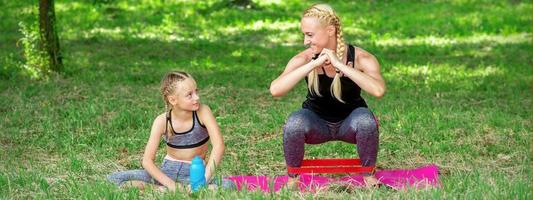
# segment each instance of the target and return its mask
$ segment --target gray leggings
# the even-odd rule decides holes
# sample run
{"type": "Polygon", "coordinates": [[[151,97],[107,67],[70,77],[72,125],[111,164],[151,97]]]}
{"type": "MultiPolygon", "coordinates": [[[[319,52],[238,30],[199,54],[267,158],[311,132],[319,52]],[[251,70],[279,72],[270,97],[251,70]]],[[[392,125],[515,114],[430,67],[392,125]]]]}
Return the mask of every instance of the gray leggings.
{"type": "MultiPolygon", "coordinates": [[[[289,117],[283,129],[283,143],[285,160],[288,167],[299,167],[304,157],[304,147],[305,143],[310,144],[318,144],[336,140],[356,144],[358,153],[363,166],[375,166],[377,156],[379,141],[378,124],[373,114],[368,108],[361,107],[354,110],[348,117],[341,121],[334,123],[326,121],[309,109],[301,109],[292,113],[289,117]]],[[[294,174],[288,174],[292,177],[297,176],[294,174]]]]}
{"type": "MultiPolygon", "coordinates": [[[[177,182],[185,185],[189,184],[189,170],[190,164],[188,163],[164,159],[161,165],[160,170],[167,176],[173,180],[177,182]]],[[[160,185],[163,185],[157,181],[158,180],[153,179],[149,173],[145,170],[137,169],[139,170],[131,170],[111,173],[107,178],[110,182],[114,183],[119,186],[123,185],[126,181],[142,181],[148,183],[160,185]]],[[[222,180],[216,179],[212,179],[210,184],[214,184],[223,188],[235,188],[234,183],[226,179],[222,180]]]]}

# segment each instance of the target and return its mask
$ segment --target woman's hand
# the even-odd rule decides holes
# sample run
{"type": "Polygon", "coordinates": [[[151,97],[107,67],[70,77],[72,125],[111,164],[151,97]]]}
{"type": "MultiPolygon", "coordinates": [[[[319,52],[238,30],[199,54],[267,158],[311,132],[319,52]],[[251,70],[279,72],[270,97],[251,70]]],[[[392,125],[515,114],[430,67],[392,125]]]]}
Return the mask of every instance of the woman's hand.
{"type": "Polygon", "coordinates": [[[316,69],[316,68],[328,63],[329,57],[322,52],[319,55],[317,59],[312,60],[312,56],[315,55],[311,48],[306,50],[293,57],[286,66],[282,74],[277,78],[271,82],[270,89],[271,94],[275,97],[279,97],[284,95],[292,89],[298,82],[306,77],[311,71],[316,69]]]}
{"type": "Polygon", "coordinates": [[[317,59],[313,60],[310,62],[313,67],[314,68],[318,67],[326,63],[326,64],[329,63],[329,57],[324,51],[324,49],[319,55],[319,57],[317,59]]]}
{"type": "Polygon", "coordinates": [[[322,52],[328,57],[328,61],[332,64],[332,66],[336,68],[337,71],[341,69],[338,69],[344,66],[342,62],[337,56],[333,50],[328,49],[324,48],[322,52]]]}

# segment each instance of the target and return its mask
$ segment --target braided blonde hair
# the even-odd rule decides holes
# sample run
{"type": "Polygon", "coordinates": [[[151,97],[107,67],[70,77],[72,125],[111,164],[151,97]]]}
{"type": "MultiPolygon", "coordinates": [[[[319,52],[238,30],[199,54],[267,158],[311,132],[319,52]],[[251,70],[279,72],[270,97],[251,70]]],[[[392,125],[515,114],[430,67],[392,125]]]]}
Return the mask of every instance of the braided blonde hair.
{"type": "MultiPolygon", "coordinates": [[[[339,17],[337,15],[331,6],[327,4],[315,4],[304,11],[303,17],[315,17],[324,25],[333,25],[336,30],[336,37],[337,41],[336,50],[336,56],[342,60],[346,46],[344,40],[339,17]]],[[[338,100],[344,103],[342,99],[342,94],[340,78],[340,72],[336,69],[336,74],[333,80],[330,90],[331,94],[338,100]]],[[[318,85],[319,83],[317,70],[316,68],[308,74],[308,87],[310,91],[314,94],[321,96],[318,85]]]]}
{"type": "MultiPolygon", "coordinates": [[[[168,97],[175,94],[179,83],[183,81],[188,78],[189,78],[193,79],[191,75],[185,72],[179,71],[172,71],[168,73],[167,73],[161,81],[160,91],[162,96],[165,103],[165,108],[166,112],[169,112],[172,107],[168,99],[168,97]]],[[[167,136],[171,136],[173,133],[169,126],[166,127],[167,131],[167,136]]]]}

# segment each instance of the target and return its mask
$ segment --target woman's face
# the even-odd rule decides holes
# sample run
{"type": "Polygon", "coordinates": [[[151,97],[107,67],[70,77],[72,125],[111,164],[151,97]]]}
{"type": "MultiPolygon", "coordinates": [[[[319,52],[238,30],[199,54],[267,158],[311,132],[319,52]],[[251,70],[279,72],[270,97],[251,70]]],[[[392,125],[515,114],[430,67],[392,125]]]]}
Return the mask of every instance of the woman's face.
{"type": "Polygon", "coordinates": [[[301,21],[301,29],[304,35],[304,45],[309,46],[313,51],[313,53],[317,54],[321,52],[323,48],[327,47],[331,34],[330,27],[322,25],[319,20],[315,17],[303,17],[301,21]]]}

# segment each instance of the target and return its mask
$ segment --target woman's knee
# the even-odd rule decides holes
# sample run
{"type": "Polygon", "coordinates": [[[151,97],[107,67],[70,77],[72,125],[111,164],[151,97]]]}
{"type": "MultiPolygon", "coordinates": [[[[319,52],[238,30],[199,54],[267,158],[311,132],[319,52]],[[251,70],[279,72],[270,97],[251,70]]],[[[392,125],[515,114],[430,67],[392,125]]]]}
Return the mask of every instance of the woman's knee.
{"type": "Polygon", "coordinates": [[[284,137],[287,137],[300,136],[305,133],[310,131],[310,128],[312,124],[312,115],[311,111],[304,109],[300,109],[300,110],[293,112],[288,118],[284,127],[284,137]]]}
{"type": "Polygon", "coordinates": [[[378,132],[378,124],[372,112],[367,108],[358,108],[351,113],[347,120],[349,120],[350,128],[358,133],[363,133],[373,134],[378,132]]]}

